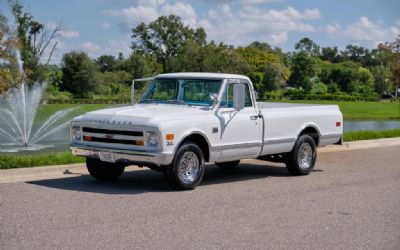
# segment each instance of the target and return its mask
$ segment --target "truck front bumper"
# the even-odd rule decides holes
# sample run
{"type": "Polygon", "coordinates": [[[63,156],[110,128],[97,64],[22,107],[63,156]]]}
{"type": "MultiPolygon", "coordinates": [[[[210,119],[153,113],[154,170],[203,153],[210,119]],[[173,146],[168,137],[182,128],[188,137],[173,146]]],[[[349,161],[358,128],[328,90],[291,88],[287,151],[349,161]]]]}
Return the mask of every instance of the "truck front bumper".
{"type": "Polygon", "coordinates": [[[134,151],[110,148],[96,147],[73,143],[70,147],[73,155],[91,158],[100,159],[100,154],[105,152],[113,155],[113,161],[133,165],[149,165],[147,166],[156,165],[168,165],[172,163],[173,158],[173,154],[161,152],[134,151]]]}

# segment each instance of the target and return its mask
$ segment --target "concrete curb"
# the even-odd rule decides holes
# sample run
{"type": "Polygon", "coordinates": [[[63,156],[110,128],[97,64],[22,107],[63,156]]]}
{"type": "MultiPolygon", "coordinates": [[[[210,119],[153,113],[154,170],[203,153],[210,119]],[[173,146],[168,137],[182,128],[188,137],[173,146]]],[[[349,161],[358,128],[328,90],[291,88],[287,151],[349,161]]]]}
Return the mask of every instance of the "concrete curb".
{"type": "MultiPolygon", "coordinates": [[[[0,184],[33,181],[64,178],[75,177],[88,174],[85,164],[72,164],[70,165],[47,166],[43,167],[24,168],[0,170],[0,184]]],[[[344,151],[359,150],[373,148],[396,146],[400,146],[400,136],[395,138],[380,139],[357,141],[344,143],[343,145],[332,145],[321,148],[318,149],[318,153],[327,153],[344,151]]],[[[136,166],[130,166],[125,170],[130,171],[139,170],[140,168],[136,166]]],[[[255,160],[246,160],[247,163],[255,160]]]]}

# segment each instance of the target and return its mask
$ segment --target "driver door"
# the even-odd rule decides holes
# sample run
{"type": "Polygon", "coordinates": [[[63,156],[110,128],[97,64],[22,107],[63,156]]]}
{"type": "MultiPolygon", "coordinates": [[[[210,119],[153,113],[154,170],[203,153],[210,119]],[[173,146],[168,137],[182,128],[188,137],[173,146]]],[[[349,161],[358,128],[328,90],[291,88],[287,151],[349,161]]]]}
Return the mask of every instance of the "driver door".
{"type": "Polygon", "coordinates": [[[241,82],[228,80],[217,115],[221,126],[221,132],[220,136],[221,148],[220,161],[224,161],[235,160],[248,157],[248,158],[257,157],[260,151],[262,140],[261,142],[262,132],[262,122],[255,107],[255,101],[250,93],[250,87],[248,82],[242,81],[241,82]],[[245,101],[244,108],[240,110],[235,109],[233,103],[234,84],[244,84],[245,92],[245,101]]]}

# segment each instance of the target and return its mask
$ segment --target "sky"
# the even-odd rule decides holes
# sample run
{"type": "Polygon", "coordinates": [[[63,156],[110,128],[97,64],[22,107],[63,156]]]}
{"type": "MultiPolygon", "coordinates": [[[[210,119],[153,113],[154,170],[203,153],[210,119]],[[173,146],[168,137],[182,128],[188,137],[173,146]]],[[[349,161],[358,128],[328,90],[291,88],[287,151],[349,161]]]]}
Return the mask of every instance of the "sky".
{"type": "MultiPolygon", "coordinates": [[[[131,34],[131,29],[142,22],[148,23],[154,20],[159,16],[173,14],[180,16],[184,23],[194,28],[203,27],[207,33],[207,40],[238,46],[246,45],[254,41],[266,42],[273,46],[279,47],[286,51],[293,51],[295,43],[304,37],[308,37],[322,47],[331,46],[337,46],[342,50],[349,44],[355,44],[374,49],[379,42],[392,41],[400,34],[400,0],[258,0],[118,0],[19,0],[22,4],[28,8],[32,15],[50,29],[54,27],[57,23],[62,22],[64,28],[57,40],[57,49],[53,56],[52,63],[59,63],[63,54],[73,50],[84,51],[94,58],[104,54],[117,55],[120,51],[126,56],[130,54],[131,34]]],[[[3,14],[9,15],[7,0],[0,0],[0,9],[3,14]]]]}

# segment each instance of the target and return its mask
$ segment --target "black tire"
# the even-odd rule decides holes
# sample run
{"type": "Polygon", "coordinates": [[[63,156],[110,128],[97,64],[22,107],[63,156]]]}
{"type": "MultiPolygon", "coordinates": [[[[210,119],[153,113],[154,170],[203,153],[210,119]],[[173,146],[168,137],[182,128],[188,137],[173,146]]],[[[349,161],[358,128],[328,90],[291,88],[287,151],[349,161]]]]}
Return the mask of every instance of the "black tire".
{"type": "Polygon", "coordinates": [[[174,159],[171,165],[167,167],[166,171],[164,171],[164,175],[170,187],[174,189],[181,190],[191,190],[198,186],[203,179],[204,171],[204,158],[203,153],[199,146],[191,142],[186,142],[177,149],[174,159]],[[185,166],[184,159],[189,160],[194,166],[197,161],[197,166],[193,168],[186,166],[188,167],[186,171],[184,171],[185,166]],[[192,179],[189,178],[193,175],[192,179]]]}
{"type": "Polygon", "coordinates": [[[86,165],[90,175],[96,179],[104,181],[108,181],[117,179],[124,172],[125,166],[117,164],[105,162],[98,160],[99,159],[86,158],[86,165]]]}
{"type": "Polygon", "coordinates": [[[304,134],[298,138],[292,151],[286,155],[286,159],[285,163],[287,169],[291,175],[307,175],[313,170],[316,160],[317,156],[316,145],[314,140],[309,134],[304,134]]]}
{"type": "Polygon", "coordinates": [[[236,160],[238,161],[221,162],[216,162],[215,165],[220,168],[223,169],[231,169],[235,168],[239,165],[240,161],[241,160],[236,160]]]}

